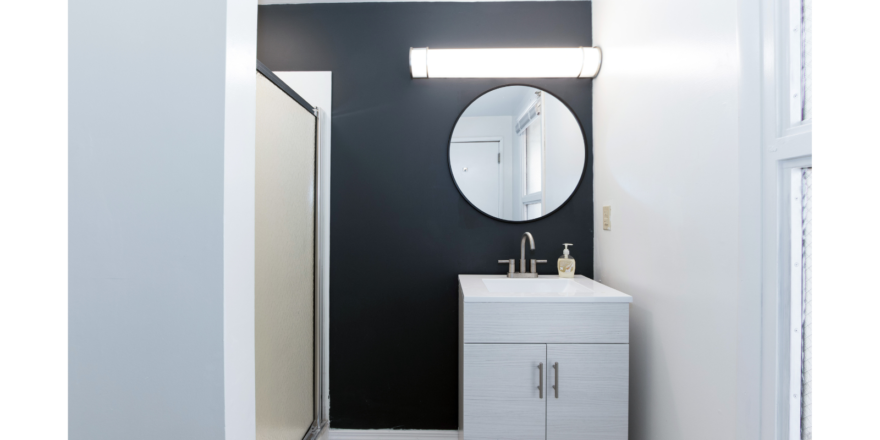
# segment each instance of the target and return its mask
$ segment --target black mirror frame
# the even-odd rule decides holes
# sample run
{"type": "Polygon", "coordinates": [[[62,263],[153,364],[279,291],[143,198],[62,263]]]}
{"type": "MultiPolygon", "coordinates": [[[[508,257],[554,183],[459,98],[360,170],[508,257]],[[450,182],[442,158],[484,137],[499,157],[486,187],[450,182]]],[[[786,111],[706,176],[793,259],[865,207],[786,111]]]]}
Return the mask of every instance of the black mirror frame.
{"type": "Polygon", "coordinates": [[[470,101],[457,116],[450,132],[447,144],[447,163],[449,170],[451,180],[459,193],[466,202],[477,211],[487,217],[494,220],[506,223],[518,224],[535,222],[546,218],[554,214],[570,202],[572,198],[578,191],[585,177],[589,164],[589,159],[590,145],[583,125],[577,114],[566,101],[549,91],[537,86],[523,83],[512,83],[494,87],[480,94],[470,101]],[[541,216],[535,219],[527,220],[509,220],[496,217],[485,212],[471,202],[458,185],[453,173],[451,161],[451,143],[454,132],[457,125],[464,112],[477,100],[483,96],[495,90],[512,86],[522,86],[537,89],[549,94],[558,100],[571,112],[578,124],[584,141],[584,146],[585,152],[583,169],[577,184],[565,200],[565,201],[552,211],[541,216]]]}

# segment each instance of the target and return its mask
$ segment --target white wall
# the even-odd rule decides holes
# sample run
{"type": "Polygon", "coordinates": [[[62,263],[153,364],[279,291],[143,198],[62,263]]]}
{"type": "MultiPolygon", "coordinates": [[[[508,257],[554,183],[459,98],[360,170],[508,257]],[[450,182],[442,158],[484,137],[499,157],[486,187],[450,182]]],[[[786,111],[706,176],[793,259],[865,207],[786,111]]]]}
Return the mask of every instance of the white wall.
{"type": "Polygon", "coordinates": [[[257,3],[243,0],[178,2],[167,0],[110,4],[97,0],[72,0],[69,5],[69,429],[70,439],[254,439],[253,327],[254,83],[257,3]]]}
{"type": "Polygon", "coordinates": [[[509,116],[490,116],[468,117],[463,116],[457,122],[452,136],[453,140],[459,139],[490,138],[502,138],[502,218],[513,219],[515,197],[518,197],[518,192],[514,191],[515,177],[514,169],[515,147],[516,138],[513,127],[513,118],[509,116]]]}
{"type": "Polygon", "coordinates": [[[757,175],[742,177],[739,163],[738,114],[739,63],[737,26],[738,3],[733,0],[674,0],[663,2],[648,0],[594,0],[593,5],[593,44],[603,48],[603,68],[593,83],[595,211],[595,278],[633,296],[631,327],[630,439],[673,440],[734,439],[736,434],[737,400],[737,384],[737,312],[739,284],[739,190],[742,178],[760,179],[757,175]],[[602,231],[601,206],[612,206],[611,231],[602,231]]]}

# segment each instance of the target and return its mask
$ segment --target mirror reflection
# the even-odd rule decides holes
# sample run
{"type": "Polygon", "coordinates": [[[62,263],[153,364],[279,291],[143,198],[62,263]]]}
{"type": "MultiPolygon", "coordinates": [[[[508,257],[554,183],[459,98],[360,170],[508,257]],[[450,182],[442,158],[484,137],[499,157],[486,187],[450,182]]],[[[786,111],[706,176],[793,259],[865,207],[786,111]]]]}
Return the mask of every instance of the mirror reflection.
{"type": "Polygon", "coordinates": [[[524,221],[537,219],[554,211],[570,197],[579,183],[583,173],[586,151],[584,137],[579,123],[568,107],[553,95],[540,89],[526,86],[506,86],[486,93],[473,102],[459,118],[454,128],[449,148],[449,161],[453,177],[459,190],[470,203],[481,211],[496,218],[511,221],[524,221]]]}

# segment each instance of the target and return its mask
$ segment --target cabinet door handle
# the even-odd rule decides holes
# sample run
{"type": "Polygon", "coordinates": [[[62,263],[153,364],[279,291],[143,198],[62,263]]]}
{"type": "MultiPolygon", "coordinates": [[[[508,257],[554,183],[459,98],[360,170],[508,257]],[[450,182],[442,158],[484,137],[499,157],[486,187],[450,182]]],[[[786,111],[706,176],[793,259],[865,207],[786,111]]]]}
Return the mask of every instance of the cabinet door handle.
{"type": "Polygon", "coordinates": [[[539,384],[537,388],[538,388],[539,392],[539,399],[543,399],[543,375],[544,377],[543,370],[543,363],[539,363],[538,367],[539,371],[539,384]]]}
{"type": "Polygon", "coordinates": [[[558,362],[554,362],[553,366],[555,379],[554,384],[552,387],[554,390],[555,396],[558,400],[558,394],[559,388],[558,390],[559,382],[559,377],[558,372],[559,374],[558,362]]]}

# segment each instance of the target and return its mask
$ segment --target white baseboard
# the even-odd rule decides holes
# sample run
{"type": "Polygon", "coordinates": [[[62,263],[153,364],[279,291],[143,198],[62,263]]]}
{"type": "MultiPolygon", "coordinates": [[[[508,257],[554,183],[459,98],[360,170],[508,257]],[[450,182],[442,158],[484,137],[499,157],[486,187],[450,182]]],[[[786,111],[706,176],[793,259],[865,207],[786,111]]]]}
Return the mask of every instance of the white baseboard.
{"type": "Polygon", "coordinates": [[[388,439],[399,440],[459,440],[459,432],[456,430],[364,430],[342,429],[329,429],[329,440],[384,440],[388,439]]]}

